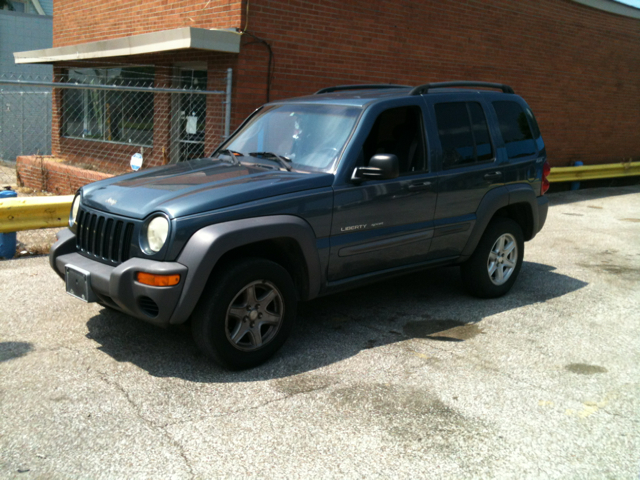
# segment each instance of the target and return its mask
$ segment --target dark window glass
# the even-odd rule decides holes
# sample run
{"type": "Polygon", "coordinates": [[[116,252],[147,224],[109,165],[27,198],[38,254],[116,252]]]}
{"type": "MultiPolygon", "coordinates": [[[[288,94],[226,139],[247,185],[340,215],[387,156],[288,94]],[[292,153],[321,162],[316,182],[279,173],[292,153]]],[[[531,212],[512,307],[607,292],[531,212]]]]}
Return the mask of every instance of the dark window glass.
{"type": "Polygon", "coordinates": [[[19,2],[15,2],[11,4],[13,5],[14,11],[18,12],[22,12],[22,13],[26,12],[26,7],[25,3],[19,2]]]}
{"type": "Polygon", "coordinates": [[[471,118],[472,128],[476,146],[477,161],[485,161],[493,159],[493,154],[490,136],[485,115],[481,106],[479,103],[470,103],[467,104],[471,118]]]}
{"type": "Polygon", "coordinates": [[[526,114],[529,120],[531,127],[534,139],[538,139],[541,135],[537,121],[531,110],[527,108],[526,110],[526,114]]]}
{"type": "Polygon", "coordinates": [[[529,156],[533,155],[537,152],[531,129],[525,113],[521,106],[517,103],[512,101],[495,101],[493,105],[497,115],[500,129],[507,151],[509,159],[529,156]]]}
{"type": "Polygon", "coordinates": [[[435,105],[436,118],[439,136],[443,152],[443,168],[450,168],[461,165],[474,162],[475,160],[474,147],[474,141],[469,116],[465,102],[458,102],[456,103],[441,103],[435,105]]]}
{"type": "MultiPolygon", "coordinates": [[[[70,137],[146,146],[153,146],[154,93],[138,92],[91,90],[65,90],[61,92],[63,96],[63,135],[70,137]]],[[[131,67],[129,68],[92,69],[70,69],[65,80],[72,83],[145,87],[152,87],[154,82],[154,68],[131,67]]]]}
{"type": "Polygon", "coordinates": [[[368,137],[363,146],[363,153],[366,163],[373,155],[382,153],[395,154],[399,160],[400,173],[403,174],[427,170],[424,151],[424,140],[421,108],[414,106],[389,109],[381,113],[376,120],[368,137]]]}

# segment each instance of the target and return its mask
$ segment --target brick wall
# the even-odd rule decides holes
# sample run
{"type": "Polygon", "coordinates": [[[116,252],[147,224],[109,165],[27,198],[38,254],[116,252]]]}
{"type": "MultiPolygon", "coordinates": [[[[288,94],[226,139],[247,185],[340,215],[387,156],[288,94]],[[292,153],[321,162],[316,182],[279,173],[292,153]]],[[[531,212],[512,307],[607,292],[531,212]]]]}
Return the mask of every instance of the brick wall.
{"type": "Polygon", "coordinates": [[[52,157],[40,156],[18,156],[16,163],[18,181],[21,186],[32,188],[39,191],[46,191],[62,195],[74,194],[80,187],[89,183],[111,177],[112,175],[95,171],[87,170],[71,165],[64,164],[58,159],[52,157]]]}
{"type": "Polygon", "coordinates": [[[243,13],[241,1],[230,0],[112,0],[107,2],[103,0],[54,0],[54,47],[64,46],[184,27],[209,28],[226,28],[240,26],[243,13]]]}
{"type": "MultiPolygon", "coordinates": [[[[144,2],[59,0],[55,3],[54,46],[66,45],[191,25],[206,28],[222,28],[248,25],[248,30],[270,42],[275,58],[271,99],[308,94],[324,86],[348,83],[403,83],[413,85],[436,81],[467,79],[507,83],[526,99],[538,117],[552,165],[559,166],[581,160],[588,164],[613,162],[640,157],[640,21],[593,9],[569,0],[510,1],[506,0],[478,0],[473,2],[392,0],[250,0],[249,18],[244,18],[246,3],[196,0],[167,2],[154,0],[144,2]]],[[[246,36],[239,56],[210,57],[209,69],[234,67],[232,128],[266,100],[267,49],[246,36]]],[[[180,56],[164,55],[156,60],[165,64],[180,56]]]]}
{"type": "MultiPolygon", "coordinates": [[[[456,0],[418,1],[347,0],[296,1],[250,0],[249,30],[271,42],[275,57],[272,93],[273,99],[306,94],[325,86],[348,83],[397,83],[414,85],[436,81],[468,79],[506,83],[527,100],[538,118],[552,165],[558,166],[581,160],[588,164],[616,162],[633,157],[640,161],[640,21],[596,10],[568,0],[508,1],[490,0],[462,2],[456,0]]],[[[260,44],[243,48],[238,67],[234,112],[243,117],[264,101],[266,53],[260,44]]]]}

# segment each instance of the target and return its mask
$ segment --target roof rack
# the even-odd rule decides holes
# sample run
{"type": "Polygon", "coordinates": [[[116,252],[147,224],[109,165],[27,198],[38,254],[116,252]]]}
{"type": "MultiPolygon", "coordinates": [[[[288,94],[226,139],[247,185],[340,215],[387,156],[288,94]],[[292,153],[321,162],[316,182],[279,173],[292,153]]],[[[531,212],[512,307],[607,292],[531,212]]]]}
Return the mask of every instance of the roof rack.
{"type": "Polygon", "coordinates": [[[515,93],[511,86],[502,84],[485,82],[465,81],[452,81],[448,82],[431,83],[415,87],[410,93],[410,95],[419,95],[428,93],[430,89],[454,87],[480,87],[501,89],[504,93],[511,94],[515,93]]]}
{"type": "Polygon", "coordinates": [[[380,89],[403,88],[412,88],[409,86],[404,85],[388,84],[363,84],[359,85],[343,85],[324,88],[314,93],[317,95],[320,94],[330,93],[338,91],[350,90],[373,89],[380,89]]]}

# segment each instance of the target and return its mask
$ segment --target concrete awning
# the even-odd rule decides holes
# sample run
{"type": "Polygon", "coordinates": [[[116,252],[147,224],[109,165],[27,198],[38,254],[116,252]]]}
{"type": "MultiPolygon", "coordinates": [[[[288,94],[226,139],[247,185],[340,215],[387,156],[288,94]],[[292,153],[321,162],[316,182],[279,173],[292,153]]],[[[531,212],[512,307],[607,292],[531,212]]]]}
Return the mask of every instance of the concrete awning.
{"type": "Polygon", "coordinates": [[[20,64],[49,63],[68,61],[105,58],[154,53],[167,52],[176,50],[191,49],[232,53],[239,53],[241,35],[232,30],[212,30],[188,27],[181,28],[95,42],[84,43],[77,45],[14,53],[15,63],[20,64]]]}

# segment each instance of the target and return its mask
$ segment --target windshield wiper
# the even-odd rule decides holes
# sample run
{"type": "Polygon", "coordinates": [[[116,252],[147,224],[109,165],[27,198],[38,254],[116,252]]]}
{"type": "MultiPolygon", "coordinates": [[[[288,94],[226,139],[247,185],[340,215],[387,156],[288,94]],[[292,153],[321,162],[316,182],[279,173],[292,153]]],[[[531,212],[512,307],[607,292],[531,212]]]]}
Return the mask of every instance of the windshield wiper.
{"type": "Polygon", "coordinates": [[[292,165],[291,167],[292,160],[285,156],[276,154],[272,152],[253,152],[248,155],[260,158],[264,158],[269,160],[273,160],[277,161],[280,165],[288,171],[292,171],[292,165]]]}
{"type": "Polygon", "coordinates": [[[232,162],[230,162],[234,165],[240,165],[240,162],[235,158],[238,156],[243,156],[245,155],[240,152],[235,151],[233,150],[228,149],[224,149],[217,152],[218,159],[220,159],[220,155],[226,155],[232,158],[232,162]]]}

